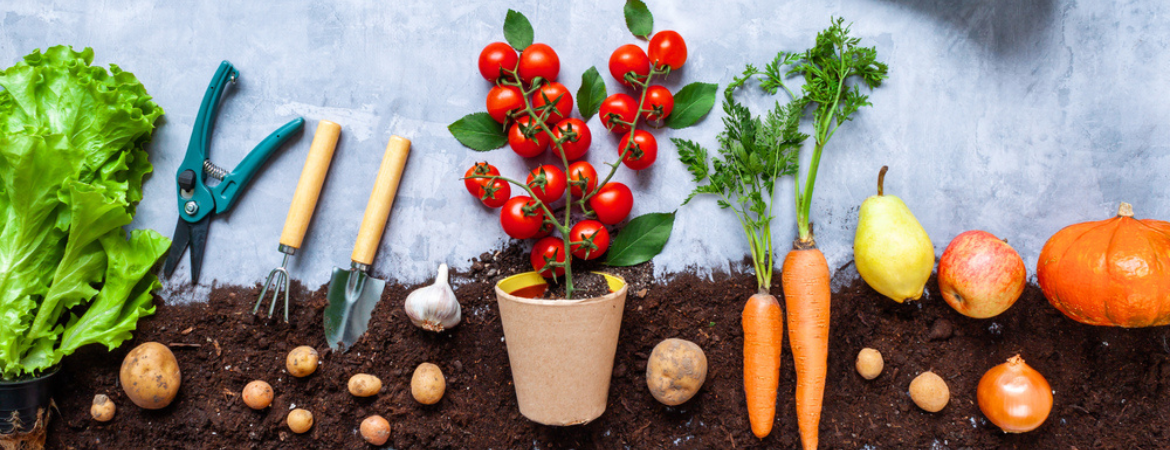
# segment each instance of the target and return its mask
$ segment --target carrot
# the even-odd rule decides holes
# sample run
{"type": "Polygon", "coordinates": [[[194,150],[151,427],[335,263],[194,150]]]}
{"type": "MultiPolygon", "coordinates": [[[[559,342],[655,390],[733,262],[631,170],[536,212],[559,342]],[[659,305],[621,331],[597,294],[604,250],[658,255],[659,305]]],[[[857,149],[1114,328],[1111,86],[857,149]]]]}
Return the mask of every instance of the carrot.
{"type": "Polygon", "coordinates": [[[776,298],[762,290],[748,299],[742,314],[742,324],[744,332],[744,384],[749,420],[754,435],[761,439],[770,434],[774,422],[783,335],[783,321],[781,308],[776,298]]]}
{"type": "Polygon", "coordinates": [[[827,368],[828,342],[830,315],[830,274],[826,260],[821,251],[815,247],[807,248],[798,241],[797,247],[788,253],[782,268],[782,286],[786,303],[790,345],[793,355],[796,374],[796,392],[795,403],[801,440],[804,450],[817,449],[819,428],[827,368]]]}
{"type": "Polygon", "coordinates": [[[725,130],[718,139],[721,147],[715,156],[696,142],[674,139],[681,161],[687,165],[696,183],[709,182],[696,187],[684,204],[699,194],[718,194],[720,208],[734,212],[747,237],[759,290],[748,302],[743,314],[744,342],[744,380],[750,424],[757,438],[769,435],[774,417],[781,337],[765,340],[764,333],[783,333],[783,325],[768,323],[773,313],[778,320],[780,307],[767,305],[773,272],[773,252],[771,227],[775,180],[787,176],[793,176],[798,238],[782,266],[782,287],[785,295],[790,343],[795,361],[797,419],[804,450],[816,450],[827,368],[830,312],[830,274],[824,255],[816,248],[810,215],[817,172],[824,149],[831,136],[861,108],[869,105],[868,96],[860,94],[860,83],[873,90],[887,78],[887,65],[876,60],[876,49],[857,47],[861,39],[849,37],[849,27],[838,17],[829,28],[818,34],[815,46],[802,54],[782,52],[762,72],[750,64],[724,91],[725,130]],[[733,90],[744,87],[751,78],[760,78],[759,86],[773,95],[782,89],[792,100],[776,107],[763,118],[753,116],[748,108],[734,99],[733,90]],[[800,176],[800,151],[806,138],[816,141],[803,183],[800,176]],[[800,74],[805,81],[799,97],[786,84],[783,74],[800,74]],[[814,123],[812,135],[801,134],[799,124],[810,110],[814,123]],[[862,79],[847,89],[848,78],[862,79]]]}

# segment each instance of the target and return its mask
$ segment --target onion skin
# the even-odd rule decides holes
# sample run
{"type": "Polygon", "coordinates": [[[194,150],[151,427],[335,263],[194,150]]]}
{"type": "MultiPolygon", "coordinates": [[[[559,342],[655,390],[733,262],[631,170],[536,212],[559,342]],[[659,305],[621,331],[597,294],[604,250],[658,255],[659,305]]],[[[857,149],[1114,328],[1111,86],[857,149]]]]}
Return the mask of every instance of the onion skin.
{"type": "Polygon", "coordinates": [[[1003,364],[994,367],[986,372],[979,382],[977,390],[977,398],[980,409],[989,420],[1007,433],[1021,433],[1033,430],[1042,425],[1051,411],[1053,404],[1052,390],[1046,379],[1037,371],[1026,364],[1020,356],[1016,355],[1003,364]]]}

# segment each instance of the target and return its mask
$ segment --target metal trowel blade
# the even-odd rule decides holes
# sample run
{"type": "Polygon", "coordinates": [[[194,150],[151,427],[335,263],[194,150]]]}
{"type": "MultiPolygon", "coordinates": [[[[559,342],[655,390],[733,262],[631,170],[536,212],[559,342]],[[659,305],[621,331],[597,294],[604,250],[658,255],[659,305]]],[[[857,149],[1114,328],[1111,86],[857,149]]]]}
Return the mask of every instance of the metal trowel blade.
{"type": "Polygon", "coordinates": [[[367,330],[372,313],[385,288],[385,281],[371,277],[364,272],[354,269],[343,269],[334,267],[328,294],[328,304],[324,314],[324,328],[327,341],[334,350],[347,351],[367,330]]]}

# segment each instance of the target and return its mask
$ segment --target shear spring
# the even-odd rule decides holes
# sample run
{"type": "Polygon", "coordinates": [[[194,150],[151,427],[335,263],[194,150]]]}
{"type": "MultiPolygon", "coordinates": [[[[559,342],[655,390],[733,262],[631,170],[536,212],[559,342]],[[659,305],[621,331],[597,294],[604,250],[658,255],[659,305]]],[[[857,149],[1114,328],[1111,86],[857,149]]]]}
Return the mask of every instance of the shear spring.
{"type": "Polygon", "coordinates": [[[230,172],[216,165],[209,160],[205,160],[203,163],[203,169],[206,175],[217,180],[221,180],[229,174],[230,172]]]}

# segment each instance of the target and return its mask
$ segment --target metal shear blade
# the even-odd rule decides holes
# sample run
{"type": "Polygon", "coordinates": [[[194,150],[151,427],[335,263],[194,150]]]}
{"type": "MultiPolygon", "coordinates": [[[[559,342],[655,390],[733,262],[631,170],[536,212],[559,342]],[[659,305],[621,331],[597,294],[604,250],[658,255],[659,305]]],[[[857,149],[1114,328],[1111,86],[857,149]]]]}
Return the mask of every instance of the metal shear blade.
{"type": "Polygon", "coordinates": [[[190,223],[180,218],[176,226],[175,232],[164,268],[166,276],[170,277],[177,265],[180,258],[188,246],[191,250],[191,270],[192,282],[197,281],[201,270],[202,261],[206,244],[211,214],[194,223],[190,223]]]}

